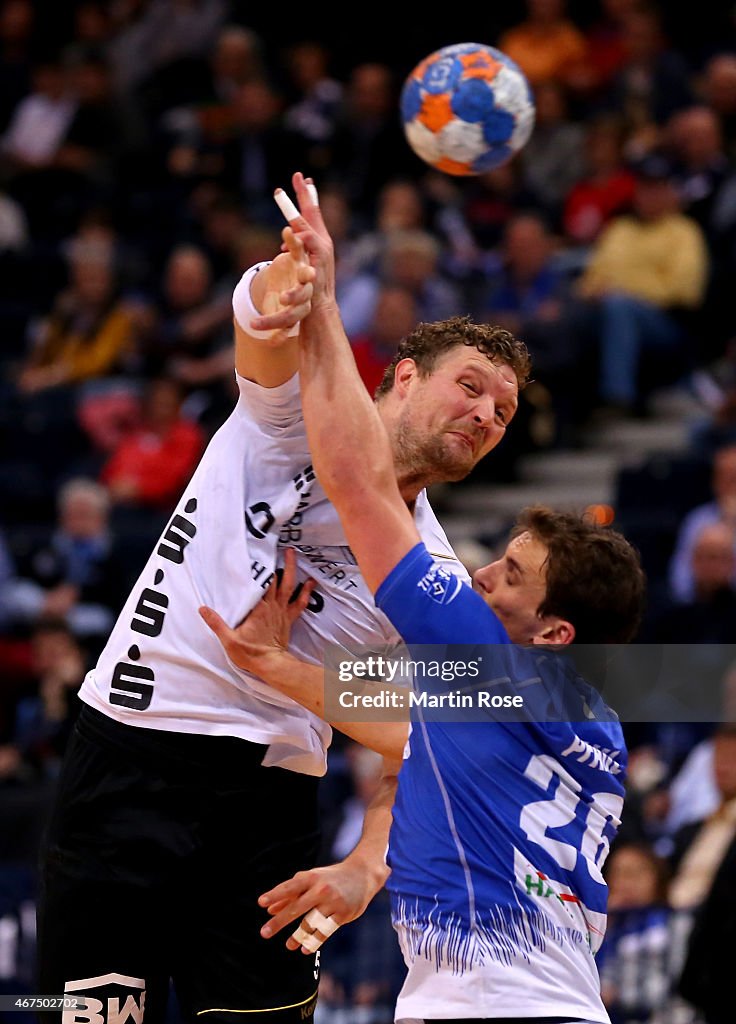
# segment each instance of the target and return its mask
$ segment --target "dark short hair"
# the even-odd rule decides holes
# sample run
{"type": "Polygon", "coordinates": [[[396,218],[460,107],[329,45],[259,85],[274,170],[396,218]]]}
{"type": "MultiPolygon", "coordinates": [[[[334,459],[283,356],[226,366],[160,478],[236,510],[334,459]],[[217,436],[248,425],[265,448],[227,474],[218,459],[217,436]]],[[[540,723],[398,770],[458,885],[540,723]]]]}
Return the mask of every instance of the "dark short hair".
{"type": "Polygon", "coordinates": [[[384,372],[382,380],[375,393],[377,399],[389,393],[393,389],[396,365],[403,359],[410,358],[414,360],[421,375],[425,377],[432,373],[439,358],[445,353],[459,345],[475,348],[495,364],[506,364],[511,367],[518,381],[519,391],[528,383],[531,366],[531,360],[525,344],[508,331],[497,326],[474,323],[468,316],[456,316],[451,318],[431,323],[419,323],[414,330],[401,341],[394,357],[384,372]]]}
{"type": "Polygon", "coordinates": [[[522,511],[513,530],[513,537],[528,532],[544,543],[548,550],[546,569],[546,593],[538,614],[560,616],[575,627],[575,642],[582,644],[630,642],[638,630],[643,608],[645,580],[638,553],[622,534],[573,513],[555,511],[544,506],[532,506],[522,511]]]}
{"type": "Polygon", "coordinates": [[[608,882],[610,873],[618,853],[627,850],[631,850],[641,855],[649,864],[655,874],[655,883],[654,902],[660,904],[667,904],[667,892],[671,876],[671,871],[668,863],[663,857],[659,856],[646,840],[632,839],[617,842],[613,845],[604,870],[604,876],[608,882]]]}

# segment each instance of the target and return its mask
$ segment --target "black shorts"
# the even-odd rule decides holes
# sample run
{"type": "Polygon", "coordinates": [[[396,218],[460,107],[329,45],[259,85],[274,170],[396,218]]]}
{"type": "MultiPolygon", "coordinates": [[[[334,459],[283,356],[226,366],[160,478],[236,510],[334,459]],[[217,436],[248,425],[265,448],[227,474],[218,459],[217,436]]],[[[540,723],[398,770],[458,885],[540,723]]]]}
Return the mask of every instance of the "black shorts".
{"type": "MultiPolygon", "coordinates": [[[[270,1024],[309,1020],[316,1001],[319,957],[286,950],[287,931],[267,941],[258,934],[268,915],[257,904],[258,895],[315,863],[319,840],[316,778],[260,765],[267,747],[234,738],[182,734],[126,726],[84,706],[68,747],[42,855],[42,879],[39,909],[39,992],[48,995],[85,994],[95,1002],[77,1020],[140,1024],[141,1002],[145,1002],[144,1024],[156,1024],[163,1019],[171,978],[184,1019],[205,1022],[243,1020],[232,1011],[247,1011],[251,1022],[264,1010],[270,1024]]],[[[49,1014],[45,1020],[59,1022],[61,1014],[49,1014]]]]}

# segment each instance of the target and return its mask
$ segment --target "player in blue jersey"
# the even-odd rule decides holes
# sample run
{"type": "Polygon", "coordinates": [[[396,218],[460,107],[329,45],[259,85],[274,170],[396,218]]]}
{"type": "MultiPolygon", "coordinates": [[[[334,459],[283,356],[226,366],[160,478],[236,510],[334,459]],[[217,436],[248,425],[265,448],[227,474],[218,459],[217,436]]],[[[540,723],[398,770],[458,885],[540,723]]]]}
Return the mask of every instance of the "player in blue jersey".
{"type": "MultiPolygon", "coordinates": [[[[636,630],[644,581],[636,554],[619,534],[549,510],[530,510],[521,520],[503,558],[477,573],[476,582],[487,600],[447,574],[425,549],[397,487],[386,433],[358,376],[334,299],[332,245],[301,175],[293,179],[303,216],[290,221],[316,270],[312,308],[301,329],[301,383],[306,424],[317,475],[340,515],[352,549],[380,607],[409,644],[484,644],[494,663],[489,675],[512,691],[525,682],[552,703],[566,687],[579,697],[579,715],[528,715],[526,721],[437,721],[417,713],[398,786],[389,849],[393,917],[409,972],[397,1006],[397,1020],[423,1019],[558,1022],[607,1022],[593,957],[605,930],[606,888],[600,870],[620,819],[626,758],[620,725],[567,659],[541,656],[572,643],[626,642],[636,630]]],[[[320,713],[321,678],[316,668],[301,664],[284,650],[290,577],[281,590],[273,589],[257,614],[270,637],[256,643],[251,621],[232,631],[210,609],[202,612],[233,658],[320,713]]],[[[263,934],[270,935],[293,919],[303,918],[290,946],[312,949],[340,919],[308,871],[264,896],[273,917],[263,934]]],[[[406,738],[406,725],[351,725],[350,734],[384,753],[396,753],[406,738]]],[[[508,370],[479,358],[449,385],[477,395],[488,394],[488,377],[508,370]]],[[[471,441],[459,433],[444,440],[460,449],[471,441]]],[[[266,329],[278,326],[281,312],[254,325],[266,329]]]]}

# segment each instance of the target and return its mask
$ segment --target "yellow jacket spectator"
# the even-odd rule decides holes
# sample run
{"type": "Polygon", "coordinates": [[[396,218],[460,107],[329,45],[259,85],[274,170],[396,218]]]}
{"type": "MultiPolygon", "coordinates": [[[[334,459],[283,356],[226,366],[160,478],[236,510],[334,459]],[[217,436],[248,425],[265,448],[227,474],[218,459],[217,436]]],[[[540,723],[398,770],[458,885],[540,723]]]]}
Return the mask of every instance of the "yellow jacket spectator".
{"type": "Polygon", "coordinates": [[[590,301],[596,317],[596,334],[600,341],[600,397],[609,408],[625,412],[633,407],[639,398],[638,387],[639,362],[642,351],[655,348],[671,354],[684,351],[688,339],[685,311],[690,315],[702,305],[708,278],[709,260],[705,237],[695,221],[681,212],[679,197],[672,178],[669,163],[659,153],[651,153],[638,165],[632,213],[618,216],[606,227],[594,245],[590,259],[579,281],[579,294],[590,301]]]}
{"type": "Polygon", "coordinates": [[[114,271],[109,260],[88,256],[72,261],[70,288],[59,297],[44,327],[38,344],[20,375],[19,388],[26,393],[37,392],[56,385],[76,383],[115,372],[130,349],[133,333],[133,321],[129,313],[116,297],[114,271]]]}

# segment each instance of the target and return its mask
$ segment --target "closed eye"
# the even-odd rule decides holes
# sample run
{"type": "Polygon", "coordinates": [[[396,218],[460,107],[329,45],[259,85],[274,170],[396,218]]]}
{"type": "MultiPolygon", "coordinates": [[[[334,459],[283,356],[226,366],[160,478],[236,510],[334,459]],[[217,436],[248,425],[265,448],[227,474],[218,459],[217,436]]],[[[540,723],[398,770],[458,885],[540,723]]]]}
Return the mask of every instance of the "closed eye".
{"type": "Polygon", "coordinates": [[[477,387],[473,384],[469,382],[465,381],[459,381],[460,385],[465,388],[468,393],[475,395],[479,394],[477,387]]]}

